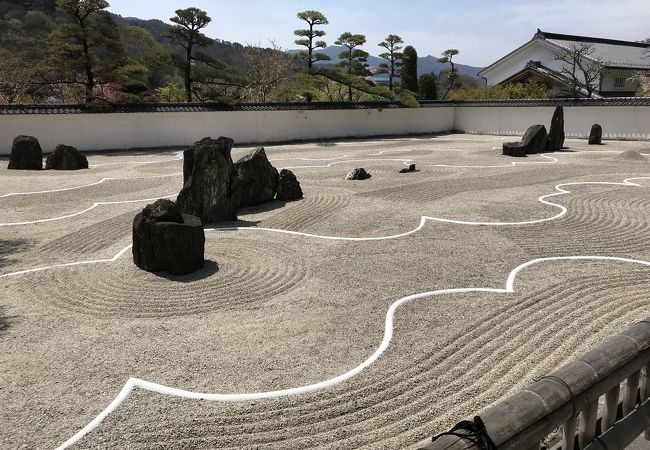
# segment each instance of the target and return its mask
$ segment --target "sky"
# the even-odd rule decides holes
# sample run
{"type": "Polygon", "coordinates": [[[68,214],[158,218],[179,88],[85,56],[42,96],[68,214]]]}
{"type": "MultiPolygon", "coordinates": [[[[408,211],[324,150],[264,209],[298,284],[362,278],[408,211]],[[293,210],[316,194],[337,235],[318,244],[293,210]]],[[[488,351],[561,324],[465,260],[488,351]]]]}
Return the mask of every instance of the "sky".
{"type": "Polygon", "coordinates": [[[296,19],[296,13],[306,10],[318,10],[328,18],[330,24],[322,27],[327,33],[324,39],[331,46],[340,34],[347,31],[366,35],[368,43],[363,48],[376,56],[381,50],[377,45],[389,34],[399,34],[408,45],[413,45],[421,56],[439,56],[444,49],[455,48],[461,53],[455,58],[459,63],[482,67],[490,64],[531,39],[538,28],[548,32],[598,37],[633,41],[650,38],[650,0],[457,0],[453,1],[419,0],[358,0],[351,2],[328,0],[226,0],[158,0],[154,1],[110,0],[109,10],[122,16],[149,19],[155,18],[168,22],[178,8],[196,7],[205,10],[212,19],[212,23],[205,29],[205,34],[212,38],[244,44],[262,44],[268,47],[270,39],[283,49],[295,49],[293,30],[303,28],[304,23],[296,19]]]}

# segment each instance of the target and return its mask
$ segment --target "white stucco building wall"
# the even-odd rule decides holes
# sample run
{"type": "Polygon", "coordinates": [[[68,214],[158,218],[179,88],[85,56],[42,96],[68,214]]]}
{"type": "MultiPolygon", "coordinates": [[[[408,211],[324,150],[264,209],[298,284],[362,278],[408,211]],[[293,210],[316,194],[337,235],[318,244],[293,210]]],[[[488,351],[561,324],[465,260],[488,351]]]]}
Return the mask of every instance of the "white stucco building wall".
{"type": "Polygon", "coordinates": [[[562,62],[556,59],[558,53],[555,48],[541,40],[533,40],[501,59],[482,71],[481,75],[487,79],[489,85],[496,85],[518,73],[524,69],[529,61],[538,61],[543,65],[553,70],[558,71],[562,69],[562,62]]]}

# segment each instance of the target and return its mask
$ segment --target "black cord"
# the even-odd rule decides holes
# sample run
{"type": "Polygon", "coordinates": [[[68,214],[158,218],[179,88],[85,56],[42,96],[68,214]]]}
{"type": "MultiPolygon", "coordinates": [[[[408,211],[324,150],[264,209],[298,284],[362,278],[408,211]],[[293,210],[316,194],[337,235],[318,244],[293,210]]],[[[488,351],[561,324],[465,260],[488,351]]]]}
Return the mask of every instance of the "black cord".
{"type": "Polygon", "coordinates": [[[461,440],[469,441],[473,444],[465,448],[465,450],[476,448],[479,450],[497,450],[496,446],[490,437],[482,420],[479,416],[476,416],[473,421],[463,421],[454,426],[450,431],[440,434],[432,438],[432,442],[434,442],[443,436],[454,436],[459,438],[458,440],[446,448],[449,448],[461,440]]]}

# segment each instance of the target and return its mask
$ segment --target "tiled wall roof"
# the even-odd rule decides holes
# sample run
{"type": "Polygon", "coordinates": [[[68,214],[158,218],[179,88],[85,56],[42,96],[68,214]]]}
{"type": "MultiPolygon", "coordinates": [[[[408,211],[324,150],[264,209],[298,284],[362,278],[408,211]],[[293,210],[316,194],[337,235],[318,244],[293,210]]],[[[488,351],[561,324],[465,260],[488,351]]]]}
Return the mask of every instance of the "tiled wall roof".
{"type": "MultiPolygon", "coordinates": [[[[399,102],[333,103],[318,103],[249,103],[230,105],[226,105],[215,103],[173,103],[120,104],[103,106],[99,108],[82,105],[0,105],[0,115],[49,114],[115,113],[169,113],[192,112],[229,111],[285,111],[374,109],[398,109],[403,107],[399,102]]],[[[622,98],[583,99],[497,100],[445,101],[421,101],[421,107],[428,108],[467,106],[480,107],[497,107],[584,106],[650,106],[650,97],[620,97],[622,98]]]]}

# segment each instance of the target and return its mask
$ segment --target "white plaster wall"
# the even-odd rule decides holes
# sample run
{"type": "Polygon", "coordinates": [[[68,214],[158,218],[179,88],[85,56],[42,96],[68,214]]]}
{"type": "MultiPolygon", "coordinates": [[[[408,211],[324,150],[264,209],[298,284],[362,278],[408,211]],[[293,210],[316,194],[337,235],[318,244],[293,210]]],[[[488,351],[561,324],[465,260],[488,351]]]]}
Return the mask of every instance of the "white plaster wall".
{"type": "Polygon", "coordinates": [[[614,92],[619,91],[637,91],[639,84],[632,78],[636,72],[632,70],[618,70],[611,70],[606,73],[602,80],[601,91],[612,91],[614,92]],[[614,80],[618,77],[622,77],[626,78],[625,84],[623,88],[614,88],[614,80]]]}
{"type": "MultiPolygon", "coordinates": [[[[650,106],[629,106],[581,107],[564,107],[565,121],[565,131],[568,137],[588,138],[593,123],[597,123],[603,126],[603,137],[609,139],[640,140],[650,140],[650,106]]],[[[543,124],[549,129],[554,107],[457,107],[455,117],[455,129],[461,131],[474,134],[515,135],[522,135],[530,125],[543,124]]]]}
{"type": "Polygon", "coordinates": [[[43,114],[0,115],[0,155],[9,155],[14,137],[21,134],[34,136],[39,139],[44,152],[50,152],[59,144],[71,145],[83,150],[96,150],[183,146],[189,145],[206,136],[213,137],[226,136],[234,138],[237,143],[251,143],[262,144],[274,142],[328,138],[385,136],[448,131],[454,129],[454,107],[444,108],[348,110],[290,111],[146,113],[78,114],[61,115],[43,114]]]}

